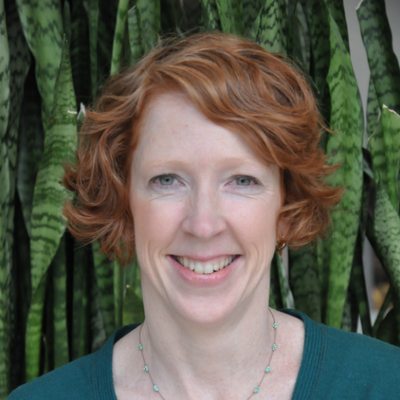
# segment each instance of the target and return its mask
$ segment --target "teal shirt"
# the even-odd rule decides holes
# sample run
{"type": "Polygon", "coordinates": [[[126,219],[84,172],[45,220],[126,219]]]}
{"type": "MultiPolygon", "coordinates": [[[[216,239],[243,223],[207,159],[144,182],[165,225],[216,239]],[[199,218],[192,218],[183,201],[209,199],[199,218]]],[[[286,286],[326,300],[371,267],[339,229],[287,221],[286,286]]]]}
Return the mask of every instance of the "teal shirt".
{"type": "MultiPolygon", "coordinates": [[[[348,400],[365,399],[400,399],[400,349],[375,339],[363,335],[341,331],[315,322],[302,313],[291,310],[283,311],[303,320],[305,325],[305,341],[302,361],[293,395],[292,400],[333,399],[348,400]]],[[[116,400],[112,375],[112,355],[114,343],[134,329],[136,325],[128,325],[115,331],[101,349],[94,353],[72,362],[30,382],[21,386],[11,393],[8,400],[116,400]]]]}

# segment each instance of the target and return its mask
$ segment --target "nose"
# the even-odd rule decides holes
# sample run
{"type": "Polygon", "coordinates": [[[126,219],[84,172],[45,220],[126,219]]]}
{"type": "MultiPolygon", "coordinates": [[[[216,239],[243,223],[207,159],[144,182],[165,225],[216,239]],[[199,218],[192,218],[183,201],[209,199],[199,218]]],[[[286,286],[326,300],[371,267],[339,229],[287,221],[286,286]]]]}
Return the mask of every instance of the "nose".
{"type": "Polygon", "coordinates": [[[186,215],[182,225],[183,231],[200,239],[205,241],[217,235],[226,229],[226,221],[221,212],[221,202],[217,192],[212,188],[205,188],[192,194],[188,200],[186,215]]]}

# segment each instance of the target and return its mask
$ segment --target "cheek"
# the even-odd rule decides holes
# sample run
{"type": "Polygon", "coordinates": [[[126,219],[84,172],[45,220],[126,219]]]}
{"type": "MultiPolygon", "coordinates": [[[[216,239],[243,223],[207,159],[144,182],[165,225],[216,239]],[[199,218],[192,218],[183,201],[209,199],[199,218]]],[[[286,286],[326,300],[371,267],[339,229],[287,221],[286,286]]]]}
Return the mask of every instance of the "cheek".
{"type": "Polygon", "coordinates": [[[276,224],[277,212],[279,207],[277,202],[270,202],[259,199],[259,200],[240,202],[226,202],[223,208],[225,210],[231,225],[239,236],[246,242],[254,245],[260,242],[263,246],[269,244],[275,246],[276,234],[276,224]]]}
{"type": "Polygon", "coordinates": [[[161,204],[157,201],[151,201],[137,197],[131,201],[131,206],[134,223],[135,239],[136,246],[138,251],[147,249],[153,251],[158,248],[162,250],[166,248],[173,240],[176,235],[181,219],[182,208],[175,203],[167,203],[161,204]]]}

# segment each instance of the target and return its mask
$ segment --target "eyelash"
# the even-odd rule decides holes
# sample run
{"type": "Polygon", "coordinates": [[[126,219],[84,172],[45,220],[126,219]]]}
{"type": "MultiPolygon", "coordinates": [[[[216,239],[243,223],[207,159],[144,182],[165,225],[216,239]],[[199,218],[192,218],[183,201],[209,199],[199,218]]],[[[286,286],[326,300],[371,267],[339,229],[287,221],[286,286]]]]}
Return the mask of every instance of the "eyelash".
{"type": "MultiPolygon", "coordinates": [[[[248,179],[255,183],[255,184],[259,186],[261,184],[260,183],[257,179],[250,176],[242,175],[237,175],[233,177],[233,180],[240,179],[238,178],[243,178],[248,179]]],[[[176,175],[172,174],[165,174],[154,177],[150,181],[151,183],[155,183],[156,181],[157,180],[164,177],[171,177],[176,180],[178,180],[176,175]]],[[[167,188],[173,185],[160,185],[160,187],[167,188]]],[[[249,187],[253,185],[251,185],[243,185],[245,187],[249,187]]],[[[242,185],[237,185],[237,186],[241,186],[242,185]]]]}

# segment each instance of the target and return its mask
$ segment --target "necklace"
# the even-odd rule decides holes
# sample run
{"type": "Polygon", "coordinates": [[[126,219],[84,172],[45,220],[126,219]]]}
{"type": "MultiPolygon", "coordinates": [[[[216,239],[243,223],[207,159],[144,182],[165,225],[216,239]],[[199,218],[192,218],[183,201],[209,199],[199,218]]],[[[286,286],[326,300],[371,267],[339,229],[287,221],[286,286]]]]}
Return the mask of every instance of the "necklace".
{"type": "MultiPolygon", "coordinates": [[[[271,347],[271,354],[267,366],[264,371],[265,372],[257,386],[256,385],[253,392],[247,399],[248,400],[255,394],[259,392],[262,383],[266,374],[271,372],[270,364],[274,353],[277,348],[276,343],[276,331],[278,327],[273,314],[270,308],[268,309],[273,318],[273,322],[272,326],[274,330],[274,339],[273,344],[271,347]]],[[[138,348],[141,353],[144,365],[143,369],[149,376],[153,386],[153,390],[159,394],[163,400],[165,399],[160,392],[158,386],[154,382],[150,372],[150,370],[146,362],[144,357],[143,346],[141,342],[141,332],[143,325],[142,323],[139,332],[139,343],[138,348]]]]}

